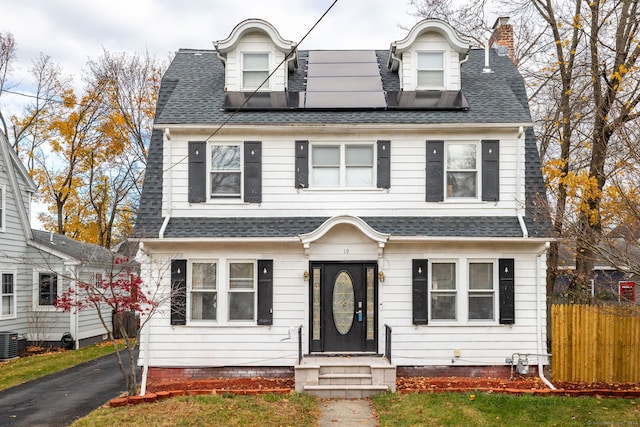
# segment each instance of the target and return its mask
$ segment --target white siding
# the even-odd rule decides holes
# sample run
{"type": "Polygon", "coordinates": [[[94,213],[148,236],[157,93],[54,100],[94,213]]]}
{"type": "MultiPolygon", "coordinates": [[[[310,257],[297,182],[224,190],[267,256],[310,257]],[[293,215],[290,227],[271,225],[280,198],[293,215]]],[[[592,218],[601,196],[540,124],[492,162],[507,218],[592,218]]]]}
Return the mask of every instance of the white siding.
{"type": "MultiPolygon", "coordinates": [[[[236,216],[256,217],[261,216],[329,216],[341,214],[360,216],[396,216],[400,212],[407,216],[515,216],[515,211],[523,206],[524,189],[523,174],[517,175],[517,167],[524,171],[524,138],[517,136],[517,128],[510,131],[486,131],[481,134],[438,130],[421,132],[366,131],[345,129],[332,135],[308,131],[289,136],[290,130],[280,129],[284,133],[279,135],[269,132],[216,137],[209,143],[238,144],[248,140],[262,140],[262,203],[256,204],[243,203],[238,199],[221,199],[195,204],[188,204],[188,141],[206,139],[205,134],[184,134],[172,131],[171,140],[164,143],[165,153],[163,208],[164,216],[168,213],[169,200],[171,200],[171,217],[210,217],[227,216],[231,208],[236,216]],[[295,188],[295,172],[294,141],[302,139],[314,143],[369,143],[374,145],[378,139],[391,139],[391,188],[387,190],[374,188],[361,190],[338,188],[329,190],[309,188],[300,190],[295,188]],[[426,143],[427,139],[439,139],[448,142],[478,142],[482,139],[500,139],[500,202],[482,202],[479,194],[478,199],[447,201],[436,203],[425,203],[426,143]]],[[[478,184],[481,183],[481,160],[478,154],[478,184]]]]}
{"type": "Polygon", "coordinates": [[[427,32],[417,39],[410,49],[402,54],[402,62],[398,71],[402,88],[407,91],[412,91],[417,89],[417,52],[435,51],[444,52],[445,60],[445,90],[460,90],[461,86],[460,77],[460,60],[458,52],[452,49],[446,39],[441,35],[435,32],[427,32]]]}
{"type": "MultiPolygon", "coordinates": [[[[152,318],[148,358],[150,367],[255,366],[293,366],[297,357],[297,326],[303,325],[303,352],[308,353],[309,308],[309,282],[302,278],[311,261],[377,261],[386,278],[378,287],[378,352],[384,350],[384,324],[393,328],[393,361],[399,365],[501,365],[514,353],[537,353],[536,281],[544,280],[544,261],[537,263],[537,253],[541,248],[539,244],[523,243],[498,244],[464,243],[407,243],[391,242],[386,245],[382,259],[377,257],[378,247],[353,226],[338,225],[311,245],[306,258],[301,244],[184,244],[165,245],[161,242],[146,245],[146,250],[155,260],[152,272],[167,271],[161,281],[166,291],[169,286],[168,259],[231,259],[274,259],[274,305],[272,326],[243,325],[236,326],[223,322],[208,325],[188,323],[184,326],[170,326],[168,306],[152,318]],[[465,323],[444,325],[434,322],[417,328],[412,322],[411,260],[416,259],[456,258],[461,263],[469,259],[515,258],[515,296],[516,324],[511,326],[498,324],[497,313],[495,322],[480,324],[465,323]],[[461,358],[454,358],[453,350],[461,350],[461,358]]],[[[538,296],[541,310],[541,328],[545,331],[544,290],[542,285],[542,294],[538,296]]],[[[143,332],[140,361],[144,360],[147,338],[143,332]]],[[[143,278],[147,284],[156,282],[144,267],[143,278]]]]}
{"type": "MultiPolygon", "coordinates": [[[[243,90],[242,85],[242,53],[269,53],[270,61],[270,72],[284,60],[284,53],[278,50],[267,34],[255,32],[245,35],[238,44],[235,50],[228,53],[225,68],[225,85],[228,91],[238,91],[243,90]]],[[[278,69],[270,79],[269,84],[265,86],[260,90],[282,91],[286,90],[287,78],[286,65],[280,65],[278,69]]]]}
{"type": "MultiPolygon", "coordinates": [[[[10,166],[4,165],[4,156],[0,155],[0,181],[4,194],[4,226],[0,234],[0,271],[14,274],[14,297],[16,298],[15,311],[12,315],[0,317],[0,330],[15,332],[23,336],[27,331],[27,320],[25,316],[26,310],[30,306],[31,278],[31,272],[25,262],[27,255],[27,247],[23,229],[17,207],[17,203],[24,203],[28,212],[29,194],[25,191],[21,191],[20,197],[17,201],[11,187],[8,174],[10,166]]],[[[19,188],[26,188],[26,184],[20,174],[16,172],[19,188]]]]}

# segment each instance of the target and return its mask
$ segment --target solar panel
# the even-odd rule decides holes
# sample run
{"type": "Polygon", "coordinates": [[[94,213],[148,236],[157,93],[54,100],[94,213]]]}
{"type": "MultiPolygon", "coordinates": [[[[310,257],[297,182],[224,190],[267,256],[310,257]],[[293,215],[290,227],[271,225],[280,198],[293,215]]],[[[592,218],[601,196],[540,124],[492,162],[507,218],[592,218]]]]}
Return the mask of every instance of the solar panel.
{"type": "Polygon", "coordinates": [[[330,76],[326,77],[315,77],[307,80],[307,92],[327,92],[338,91],[342,92],[346,91],[355,92],[382,92],[382,87],[380,77],[352,76],[330,76]]]}
{"type": "Polygon", "coordinates": [[[379,79],[380,73],[377,63],[359,63],[352,62],[348,63],[316,63],[307,69],[307,78],[312,77],[343,76],[377,76],[379,79]]]}
{"type": "Polygon", "coordinates": [[[312,50],[314,51],[309,51],[308,64],[315,63],[343,63],[366,62],[377,62],[375,54],[375,51],[371,50],[312,50]]]}
{"type": "Polygon", "coordinates": [[[377,58],[374,51],[310,51],[307,66],[307,79],[305,103],[305,108],[309,109],[372,108],[386,108],[386,103],[377,58]]]}
{"type": "Polygon", "coordinates": [[[469,104],[461,91],[450,90],[406,91],[384,92],[376,54],[371,50],[331,51],[308,51],[306,92],[280,91],[276,92],[262,91],[256,93],[235,91],[227,92],[222,106],[222,110],[282,110],[305,109],[378,109],[401,110],[469,110],[469,104]]]}
{"type": "Polygon", "coordinates": [[[282,91],[274,92],[257,92],[253,94],[250,92],[243,92],[231,91],[226,93],[221,110],[236,110],[240,108],[244,110],[285,110],[303,108],[303,94],[299,92],[286,92],[282,91]]]}
{"type": "Polygon", "coordinates": [[[386,107],[385,97],[383,92],[352,92],[345,91],[341,92],[306,92],[305,104],[306,108],[324,109],[330,109],[343,108],[348,109],[365,108],[370,109],[386,107]]]}
{"type": "Polygon", "coordinates": [[[430,90],[425,91],[409,91],[387,92],[387,105],[389,109],[408,109],[431,110],[465,110],[469,109],[469,104],[461,91],[450,90],[446,91],[430,90]]]}

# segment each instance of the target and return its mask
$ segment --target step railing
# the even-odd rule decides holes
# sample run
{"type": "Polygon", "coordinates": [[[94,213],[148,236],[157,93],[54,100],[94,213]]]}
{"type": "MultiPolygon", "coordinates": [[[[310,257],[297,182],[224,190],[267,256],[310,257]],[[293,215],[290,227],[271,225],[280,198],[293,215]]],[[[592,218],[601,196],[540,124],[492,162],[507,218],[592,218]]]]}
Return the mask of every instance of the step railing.
{"type": "Polygon", "coordinates": [[[392,328],[386,324],[384,325],[385,329],[385,350],[384,354],[389,363],[393,362],[392,361],[392,357],[391,353],[392,349],[392,328]]]}

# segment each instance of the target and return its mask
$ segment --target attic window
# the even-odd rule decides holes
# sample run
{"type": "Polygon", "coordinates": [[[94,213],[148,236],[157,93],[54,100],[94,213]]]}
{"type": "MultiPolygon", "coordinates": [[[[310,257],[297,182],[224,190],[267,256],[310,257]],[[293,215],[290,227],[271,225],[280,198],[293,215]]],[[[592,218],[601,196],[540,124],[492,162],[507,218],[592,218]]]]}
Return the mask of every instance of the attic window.
{"type": "Polygon", "coordinates": [[[429,89],[444,88],[444,52],[419,52],[417,55],[417,87],[423,89],[429,89]]]}
{"type": "MultiPolygon", "coordinates": [[[[269,75],[269,53],[243,53],[242,86],[245,89],[253,90],[258,88],[262,83],[266,81],[269,75]]],[[[268,81],[261,87],[266,89],[269,87],[268,81]]]]}

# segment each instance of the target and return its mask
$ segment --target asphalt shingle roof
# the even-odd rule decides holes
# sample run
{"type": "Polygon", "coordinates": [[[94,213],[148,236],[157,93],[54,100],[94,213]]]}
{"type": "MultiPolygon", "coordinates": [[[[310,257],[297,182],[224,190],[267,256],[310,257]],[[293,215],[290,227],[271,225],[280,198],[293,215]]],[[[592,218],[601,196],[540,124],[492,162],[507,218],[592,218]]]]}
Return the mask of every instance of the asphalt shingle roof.
{"type": "Polygon", "coordinates": [[[105,264],[113,263],[114,255],[107,249],[98,245],[80,242],[63,235],[40,230],[32,230],[33,236],[33,241],[52,250],[56,251],[82,262],[90,263],[105,264]]]}
{"type": "MultiPolygon", "coordinates": [[[[522,78],[510,60],[491,51],[490,63],[493,73],[483,73],[484,50],[470,50],[468,60],[461,65],[462,90],[471,108],[465,111],[367,110],[344,110],[242,111],[231,118],[228,123],[244,125],[313,124],[440,124],[506,123],[521,124],[532,122],[522,78]]],[[[184,124],[217,125],[229,119],[233,113],[221,110],[224,98],[224,66],[214,51],[181,49],[176,55],[162,80],[156,113],[155,125],[184,124]]],[[[220,218],[173,218],[169,222],[164,234],[166,238],[215,237],[290,237],[315,230],[327,217],[249,218],[234,217],[220,218]]],[[[401,217],[373,217],[361,218],[378,231],[399,236],[423,235],[445,237],[522,237],[522,231],[516,217],[401,217]]],[[[134,236],[140,238],[157,238],[163,221],[161,214],[162,192],[162,132],[154,129],[148,154],[146,174],[134,236]]],[[[525,223],[531,237],[548,237],[553,235],[551,224],[544,208],[545,190],[533,129],[526,132],[525,148],[526,212],[525,223]]],[[[400,91],[398,75],[387,69],[388,51],[376,51],[384,91],[400,91]]],[[[303,92],[308,51],[299,51],[299,67],[289,78],[289,90],[303,92]]]]}

